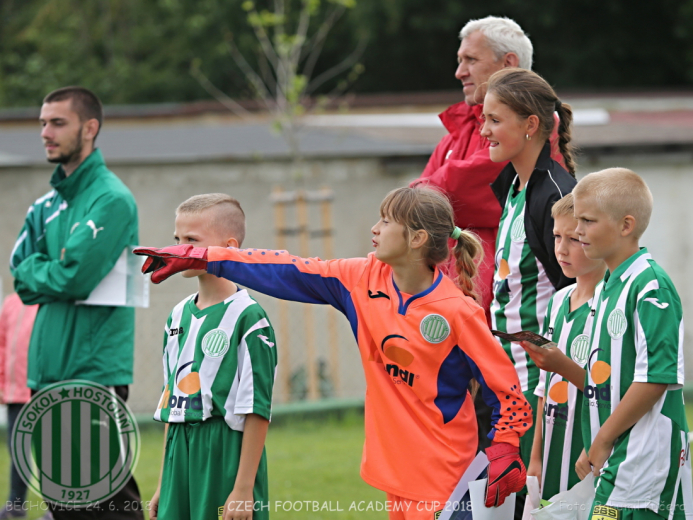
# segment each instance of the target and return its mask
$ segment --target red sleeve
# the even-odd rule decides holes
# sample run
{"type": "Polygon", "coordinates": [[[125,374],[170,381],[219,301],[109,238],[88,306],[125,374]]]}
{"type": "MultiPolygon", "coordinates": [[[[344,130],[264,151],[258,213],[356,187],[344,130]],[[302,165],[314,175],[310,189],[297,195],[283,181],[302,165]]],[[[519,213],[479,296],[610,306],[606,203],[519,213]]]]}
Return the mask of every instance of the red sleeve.
{"type": "Polygon", "coordinates": [[[428,162],[421,176],[410,184],[411,188],[419,184],[424,180],[428,179],[432,175],[444,164],[447,155],[453,147],[454,141],[452,134],[448,134],[441,140],[430,157],[428,162]]]}
{"type": "Polygon", "coordinates": [[[466,356],[475,378],[481,385],[480,390],[485,401],[492,409],[493,441],[508,443],[519,447],[519,438],[532,426],[533,416],[531,407],[525,398],[515,369],[502,347],[492,336],[487,326],[483,311],[479,310],[466,319],[460,319],[458,344],[466,356]]]}
{"type": "Polygon", "coordinates": [[[456,224],[461,227],[494,228],[498,226],[501,215],[501,207],[490,186],[507,163],[495,163],[490,159],[488,148],[483,147],[464,160],[449,160],[428,176],[424,180],[441,188],[449,196],[455,212],[456,224]]]}

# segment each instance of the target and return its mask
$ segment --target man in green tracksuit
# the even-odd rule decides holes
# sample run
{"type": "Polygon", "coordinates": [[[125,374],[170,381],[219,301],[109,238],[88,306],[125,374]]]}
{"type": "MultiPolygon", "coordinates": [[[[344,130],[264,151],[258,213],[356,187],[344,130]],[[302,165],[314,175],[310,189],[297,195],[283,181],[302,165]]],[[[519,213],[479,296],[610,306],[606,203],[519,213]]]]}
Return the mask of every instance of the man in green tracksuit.
{"type": "MultiPolygon", "coordinates": [[[[55,382],[77,379],[92,381],[111,388],[124,399],[133,380],[134,334],[134,308],[80,305],[111,270],[126,247],[138,244],[138,227],[136,203],[130,191],[106,166],[101,151],[93,147],[102,123],[102,107],[98,98],[89,90],[79,87],[67,87],[53,92],[45,98],[41,111],[42,137],[48,161],[57,165],[49,182],[54,189],[40,198],[29,208],[24,225],[11,254],[10,267],[15,280],[15,289],[25,304],[40,304],[33,331],[28,356],[28,385],[34,393],[55,382]]],[[[113,499],[116,506],[104,511],[108,518],[144,518],[134,501],[139,501],[139,492],[133,479],[113,499]]],[[[103,516],[92,510],[63,510],[52,507],[54,518],[97,518],[103,516]]]]}

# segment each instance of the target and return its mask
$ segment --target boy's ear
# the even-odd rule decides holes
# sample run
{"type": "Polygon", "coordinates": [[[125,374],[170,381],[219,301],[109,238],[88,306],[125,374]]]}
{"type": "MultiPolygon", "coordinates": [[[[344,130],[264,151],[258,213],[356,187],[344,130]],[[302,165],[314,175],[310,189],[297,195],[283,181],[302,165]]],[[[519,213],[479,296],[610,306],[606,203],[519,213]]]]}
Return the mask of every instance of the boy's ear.
{"type": "Polygon", "coordinates": [[[421,229],[410,234],[410,247],[413,249],[418,249],[424,246],[428,242],[429,235],[426,230],[421,229]]]}
{"type": "Polygon", "coordinates": [[[625,238],[631,236],[635,230],[636,223],[636,219],[631,215],[626,215],[621,221],[621,236],[625,238]]]}
{"type": "Polygon", "coordinates": [[[227,239],[226,247],[228,248],[231,247],[235,248],[239,248],[239,244],[237,239],[233,237],[227,239]]]}

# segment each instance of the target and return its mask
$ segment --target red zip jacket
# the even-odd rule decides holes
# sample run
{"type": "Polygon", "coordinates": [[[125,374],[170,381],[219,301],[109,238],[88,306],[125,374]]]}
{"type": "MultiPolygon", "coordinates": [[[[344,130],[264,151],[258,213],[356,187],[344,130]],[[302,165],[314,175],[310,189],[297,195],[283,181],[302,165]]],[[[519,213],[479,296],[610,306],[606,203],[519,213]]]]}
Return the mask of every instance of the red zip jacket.
{"type": "Polygon", "coordinates": [[[373,252],[368,257],[324,261],[314,258],[299,258],[282,251],[209,247],[207,272],[278,298],[309,303],[333,305],[347,317],[357,341],[366,380],[365,421],[365,440],[361,468],[362,478],[374,487],[410,500],[445,502],[477,453],[477,427],[473,402],[467,389],[471,377],[479,381],[485,402],[493,409],[490,439],[518,446],[520,436],[532,425],[532,412],[520,389],[518,377],[506,354],[490,333],[481,308],[457,288],[451,280],[436,269],[432,286],[417,295],[403,295],[395,284],[391,267],[376,259],[373,252]]]}

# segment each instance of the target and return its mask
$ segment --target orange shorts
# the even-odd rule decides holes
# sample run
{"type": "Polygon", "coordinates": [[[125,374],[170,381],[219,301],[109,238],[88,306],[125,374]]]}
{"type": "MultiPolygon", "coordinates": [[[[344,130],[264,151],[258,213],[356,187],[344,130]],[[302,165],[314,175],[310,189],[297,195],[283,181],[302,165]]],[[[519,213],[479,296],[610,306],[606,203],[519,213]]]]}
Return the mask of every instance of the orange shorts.
{"type": "Polygon", "coordinates": [[[410,500],[388,493],[386,499],[389,506],[389,520],[437,520],[446,503],[438,502],[427,502],[410,500]]]}

